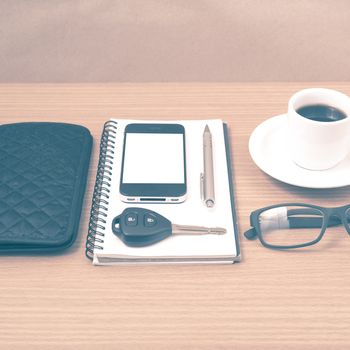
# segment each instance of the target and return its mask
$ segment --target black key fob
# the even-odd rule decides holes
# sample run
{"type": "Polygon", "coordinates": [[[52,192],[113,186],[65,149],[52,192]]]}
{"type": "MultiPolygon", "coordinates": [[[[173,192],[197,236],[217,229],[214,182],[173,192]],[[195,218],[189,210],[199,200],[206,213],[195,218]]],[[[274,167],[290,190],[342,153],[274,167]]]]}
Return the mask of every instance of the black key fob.
{"type": "Polygon", "coordinates": [[[112,231],[117,236],[128,246],[133,247],[142,247],[154,244],[170,236],[172,232],[172,225],[170,221],[161,215],[153,211],[142,208],[135,208],[131,207],[124,210],[120,215],[115,217],[112,222],[112,231]]]}

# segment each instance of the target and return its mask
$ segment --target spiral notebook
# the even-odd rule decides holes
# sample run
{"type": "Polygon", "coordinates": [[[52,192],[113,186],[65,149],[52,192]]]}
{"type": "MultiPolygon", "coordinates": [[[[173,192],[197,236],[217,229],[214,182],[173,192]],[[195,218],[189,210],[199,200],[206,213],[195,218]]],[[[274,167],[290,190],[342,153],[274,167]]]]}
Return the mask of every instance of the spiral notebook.
{"type": "Polygon", "coordinates": [[[123,144],[125,126],[131,123],[155,123],[160,121],[149,121],[112,119],[105,123],[100,144],[100,154],[92,204],[88,235],[86,245],[86,255],[97,265],[148,263],[232,263],[240,260],[240,250],[238,236],[237,222],[233,191],[233,180],[231,168],[230,146],[227,125],[218,119],[203,120],[162,121],[162,123],[178,123],[184,125],[186,138],[187,186],[187,198],[184,203],[170,204],[160,203],[155,204],[125,203],[121,201],[119,191],[123,144]],[[226,228],[227,233],[223,235],[206,235],[190,236],[182,235],[172,236],[158,243],[145,247],[128,247],[112,231],[112,220],[126,208],[136,206],[156,211],[170,220],[173,224],[192,225],[226,228]],[[203,204],[200,193],[200,175],[203,170],[203,130],[207,124],[212,134],[215,181],[216,204],[214,208],[208,208],[203,204]]]}

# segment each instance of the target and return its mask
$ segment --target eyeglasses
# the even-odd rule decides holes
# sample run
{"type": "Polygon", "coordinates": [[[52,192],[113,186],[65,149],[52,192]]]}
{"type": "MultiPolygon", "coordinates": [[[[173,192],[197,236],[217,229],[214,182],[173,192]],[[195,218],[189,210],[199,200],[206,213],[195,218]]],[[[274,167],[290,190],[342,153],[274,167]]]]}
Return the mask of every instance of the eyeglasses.
{"type": "Polygon", "coordinates": [[[250,218],[251,229],[244,233],[245,237],[251,240],[258,237],[263,246],[276,249],[289,249],[309,246],[315,244],[321,240],[327,228],[328,227],[337,226],[343,224],[350,236],[350,205],[332,208],[326,208],[318,206],[298,203],[286,203],[275,205],[259,209],[251,213],[250,218]]]}

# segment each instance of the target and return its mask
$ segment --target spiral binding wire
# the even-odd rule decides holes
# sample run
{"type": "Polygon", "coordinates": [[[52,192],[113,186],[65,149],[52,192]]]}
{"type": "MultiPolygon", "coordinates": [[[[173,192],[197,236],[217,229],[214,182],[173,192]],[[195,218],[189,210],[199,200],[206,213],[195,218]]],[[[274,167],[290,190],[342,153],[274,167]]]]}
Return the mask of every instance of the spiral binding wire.
{"type": "Polygon", "coordinates": [[[106,218],[109,204],[112,170],[114,158],[115,143],[117,126],[117,122],[113,121],[107,121],[104,125],[100,143],[100,153],[95,184],[92,201],[86,246],[86,255],[89,259],[93,258],[94,249],[103,249],[101,244],[104,242],[106,218]]]}

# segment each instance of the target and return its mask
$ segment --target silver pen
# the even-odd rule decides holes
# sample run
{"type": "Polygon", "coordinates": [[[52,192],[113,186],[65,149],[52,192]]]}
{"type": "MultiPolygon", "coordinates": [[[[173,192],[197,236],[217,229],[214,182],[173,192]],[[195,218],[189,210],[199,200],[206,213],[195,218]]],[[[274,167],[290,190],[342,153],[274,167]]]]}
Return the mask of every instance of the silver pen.
{"type": "Polygon", "coordinates": [[[212,149],[212,136],[209,129],[208,125],[206,125],[203,135],[203,158],[204,170],[201,176],[201,195],[202,199],[207,207],[213,207],[215,204],[214,178],[213,152],[212,149]]]}

